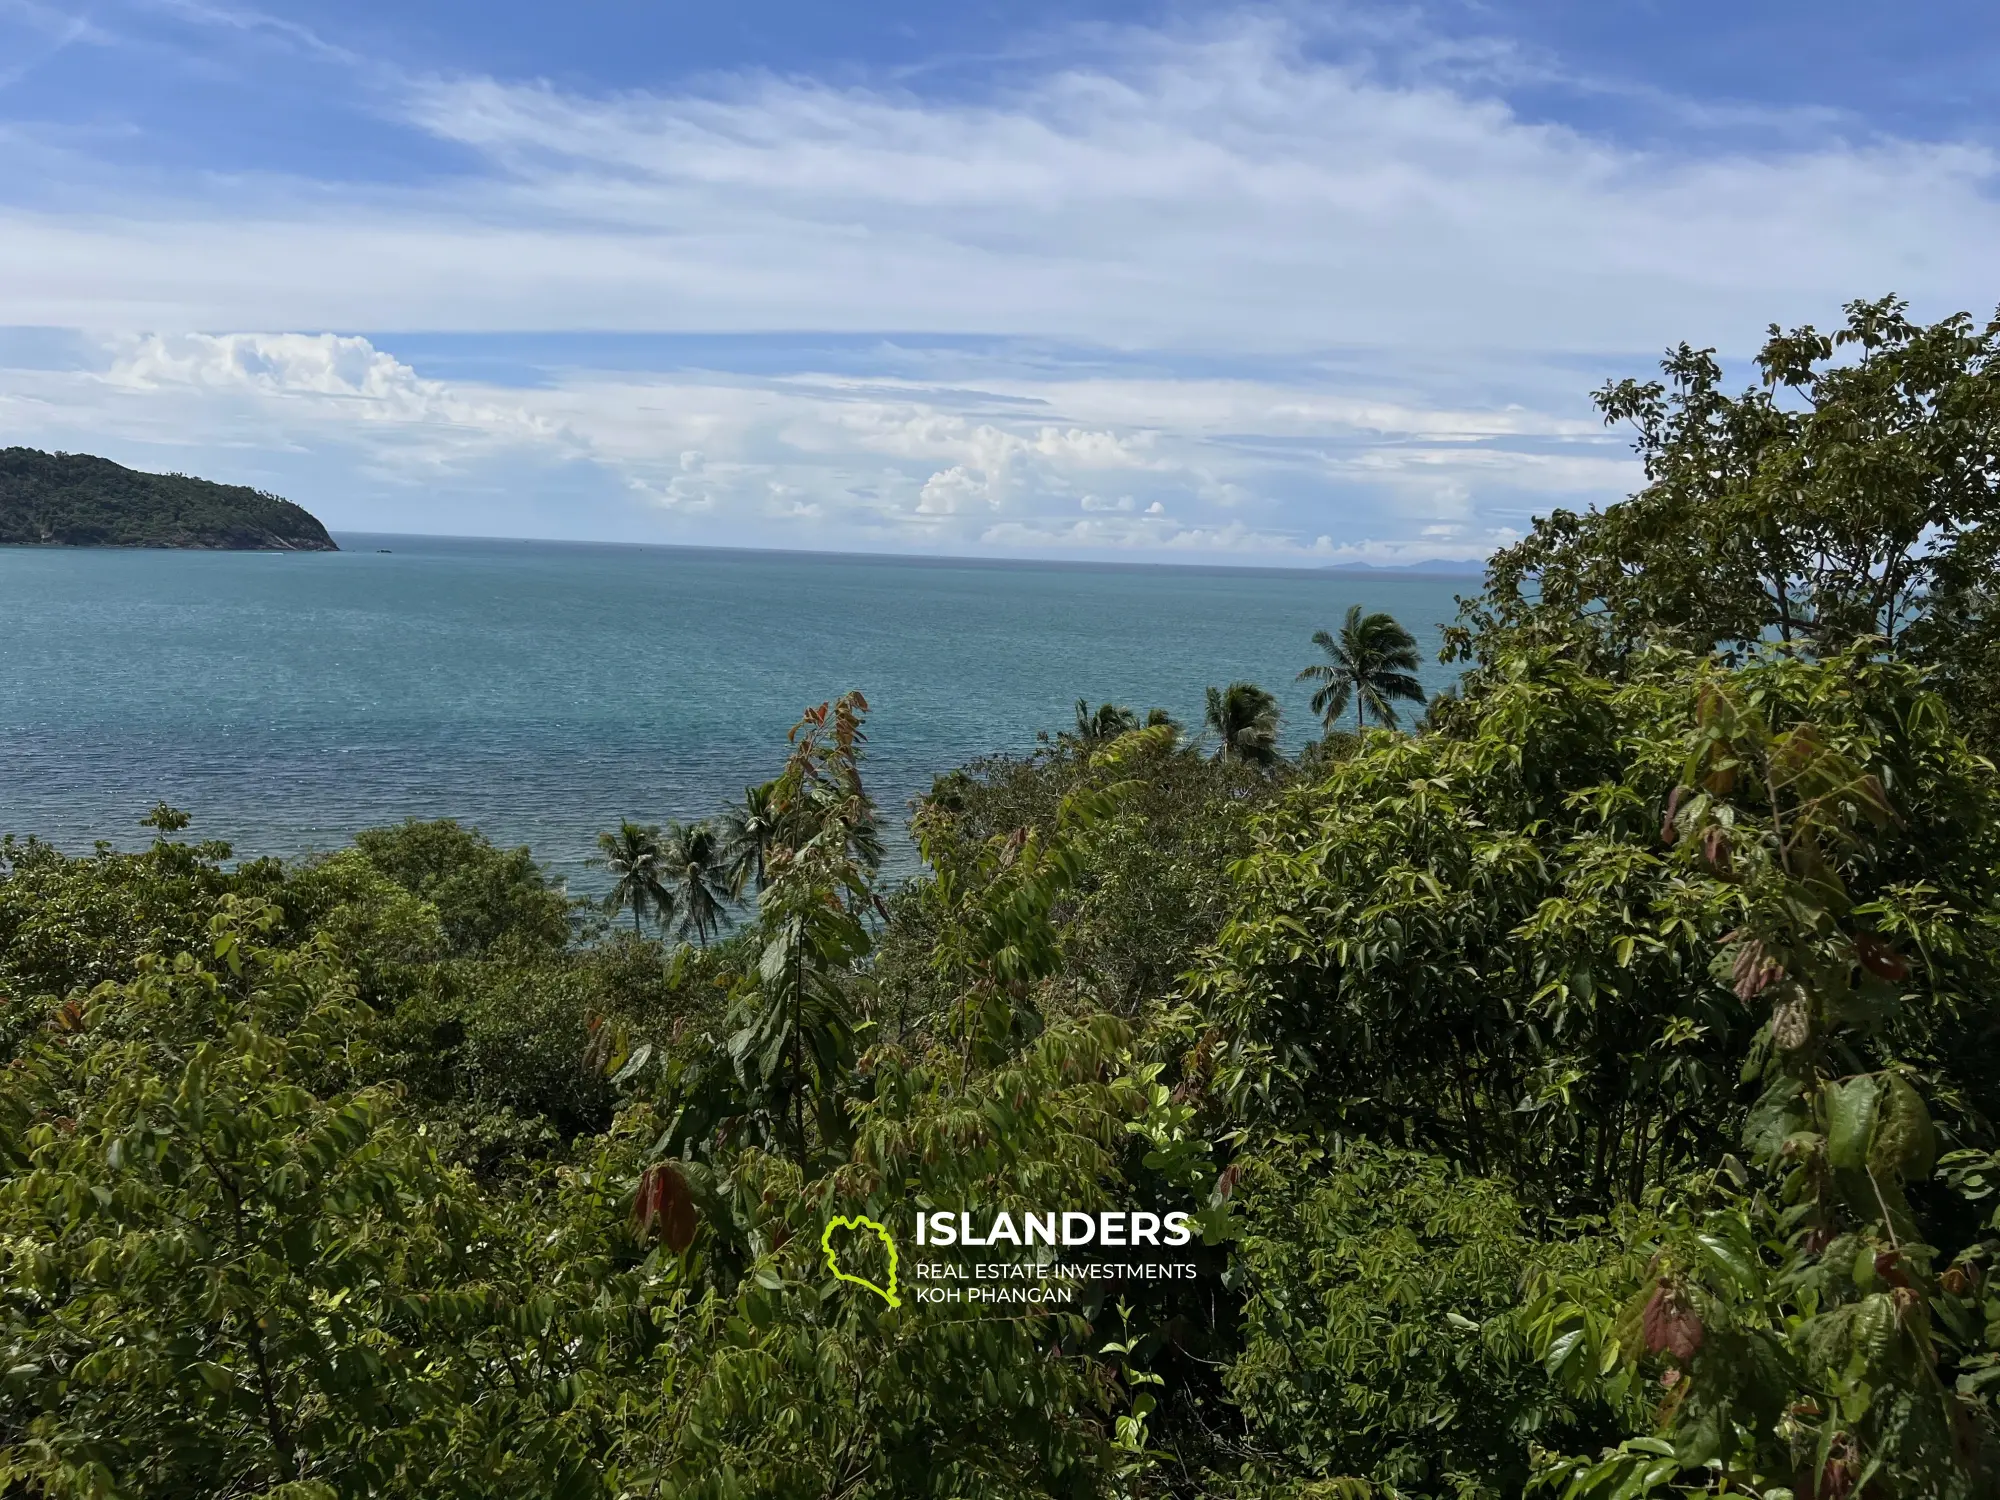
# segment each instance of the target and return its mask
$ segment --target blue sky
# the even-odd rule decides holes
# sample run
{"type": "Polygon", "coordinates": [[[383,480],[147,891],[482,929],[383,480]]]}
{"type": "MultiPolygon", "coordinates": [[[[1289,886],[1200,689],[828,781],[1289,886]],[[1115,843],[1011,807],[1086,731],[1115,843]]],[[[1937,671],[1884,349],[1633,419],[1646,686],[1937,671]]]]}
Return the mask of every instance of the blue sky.
{"type": "Polygon", "coordinates": [[[1742,358],[1769,322],[1831,321],[1847,298],[1899,291],[1926,317],[2000,302],[1995,77],[2000,15],[1990,4],[1624,3],[1210,5],[995,3],[328,3],[0,0],[0,438],[277,488],[341,528],[902,551],[1287,563],[1477,558],[1551,507],[1606,501],[1635,479],[1625,439],[1595,423],[1586,392],[1684,338],[1742,358]]]}

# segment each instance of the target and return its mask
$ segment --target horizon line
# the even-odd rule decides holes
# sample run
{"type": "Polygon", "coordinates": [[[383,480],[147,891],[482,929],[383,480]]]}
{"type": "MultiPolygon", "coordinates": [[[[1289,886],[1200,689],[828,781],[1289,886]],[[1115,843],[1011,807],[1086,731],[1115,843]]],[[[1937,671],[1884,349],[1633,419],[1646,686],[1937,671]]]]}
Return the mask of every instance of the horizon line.
{"type": "Polygon", "coordinates": [[[470,533],[363,531],[326,527],[337,543],[341,537],[413,541],[506,543],[566,547],[610,547],[669,551],[808,558],[834,558],[906,564],[941,563],[980,566],[1038,566],[1132,570],[1200,570],[1257,573],[1281,572],[1314,575],[1343,573],[1379,577],[1479,579],[1484,577],[1485,562],[1458,562],[1447,559],[1428,559],[1409,564],[1259,562],[1200,559],[1131,559],[1037,555],[898,552],[840,548],[804,548],[758,545],[581,538],[533,537],[470,533]]]}

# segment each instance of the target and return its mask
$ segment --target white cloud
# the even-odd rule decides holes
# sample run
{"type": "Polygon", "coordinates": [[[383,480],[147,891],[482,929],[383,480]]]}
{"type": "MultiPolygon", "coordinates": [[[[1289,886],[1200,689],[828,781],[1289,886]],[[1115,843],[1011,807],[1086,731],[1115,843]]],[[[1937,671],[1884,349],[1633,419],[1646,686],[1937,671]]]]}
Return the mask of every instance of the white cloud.
{"type": "MultiPolygon", "coordinates": [[[[1309,54],[1283,23],[1239,16],[1181,33],[1120,32],[1088,62],[1050,68],[974,100],[752,75],[684,91],[594,96],[473,77],[414,79],[368,64],[368,99],[468,167],[412,186],[288,176],[149,176],[2,122],[14,174],[0,186],[0,322],[65,328],[820,331],[1017,335],[1018,358],[953,338],[931,367],[909,350],[828,373],[803,354],[780,373],[550,368],[531,386],[436,378],[390,334],[107,332],[70,368],[0,369],[1,439],[81,447],[288,488],[341,524],[743,543],[1361,559],[1478,555],[1554,503],[1582,505],[1629,489],[1637,471],[1621,439],[1600,428],[1578,391],[1680,337],[1741,351],[1768,321],[1826,320],[1846,297],[1899,289],[1927,315],[1989,299],[1999,161],[1981,145],[1840,135],[1831,116],[1743,123],[1706,112],[1675,151],[1650,151],[1522,116],[1503,92],[1556,66],[1494,45],[1435,45],[1408,18],[1348,27],[1345,61],[1309,54]]],[[[315,66],[363,70],[358,59],[314,43],[315,66]]]]}
{"type": "Polygon", "coordinates": [[[1538,491],[1609,492],[1631,467],[1569,419],[1519,408],[1426,410],[1283,382],[1059,377],[1038,384],[1017,375],[952,388],[799,373],[759,378],[712,373],[555,372],[541,385],[506,387],[429,378],[371,340],[346,335],[246,334],[110,337],[81,369],[0,369],[0,406],[13,440],[92,448],[145,465],[180,467],[284,487],[274,455],[294,455],[311,476],[307,493],[338,528],[504,530],[506,505],[546,501],[537,534],[606,534],[667,540],[963,551],[1002,548],[1331,556],[1330,517],[1345,543],[1372,536],[1378,546],[1477,555],[1482,509],[1538,491]],[[387,498],[420,492],[424,518],[387,498]],[[1176,420],[1140,427],[1149,411],[1176,420]]]}
{"type": "Polygon", "coordinates": [[[457,433],[501,441],[560,442],[567,438],[556,425],[504,400],[469,400],[440,381],[422,378],[410,367],[359,336],[239,333],[217,336],[201,334],[151,335],[113,339],[111,363],[103,378],[113,388],[148,393],[187,390],[293,405],[306,421],[379,423],[457,433]]]}
{"type": "Polygon", "coordinates": [[[0,321],[78,326],[987,330],[1136,345],[1279,349],[1362,343],[1631,351],[1685,336],[1740,345],[1769,318],[1824,317],[1843,298],[1900,288],[1934,309],[1990,297],[1989,248],[2000,228],[1994,155],[1979,145],[1818,136],[1813,144],[1718,148],[1712,131],[1682,155],[1646,152],[1518,115],[1500,95],[1508,70],[1409,51],[1394,69],[1312,59],[1281,24],[1235,18],[1198,35],[1129,34],[1116,56],[1051,72],[976,103],[762,76],[726,81],[710,91],[592,97],[474,77],[404,81],[408,126],[467,150],[477,169],[414,189],[266,177],[232,180],[225,199],[200,180],[100,183],[98,200],[66,214],[0,211],[0,321]]]}
{"type": "Polygon", "coordinates": [[[954,465],[948,469],[937,472],[923,483],[916,510],[923,515],[950,515],[996,508],[997,500],[988,481],[973,475],[964,465],[954,465]]]}

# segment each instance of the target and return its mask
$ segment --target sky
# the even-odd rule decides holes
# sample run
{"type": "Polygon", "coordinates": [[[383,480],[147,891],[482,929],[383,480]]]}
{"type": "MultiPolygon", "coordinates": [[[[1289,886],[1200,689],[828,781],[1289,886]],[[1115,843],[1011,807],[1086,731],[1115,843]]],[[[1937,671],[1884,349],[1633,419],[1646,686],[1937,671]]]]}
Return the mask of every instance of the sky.
{"type": "Polygon", "coordinates": [[[1896,292],[1924,319],[2000,303],[2000,9],[1986,0],[1524,0],[1180,6],[1128,0],[731,0],[338,0],[0,0],[0,440],[265,487],[304,503],[334,529],[944,554],[1298,565],[1478,560],[1553,508],[1608,503],[1639,482],[1628,434],[1601,425],[1588,394],[1607,379],[1647,374],[1676,342],[1716,347],[1742,378],[1768,324],[1833,323],[1847,300],[1896,292]]]}

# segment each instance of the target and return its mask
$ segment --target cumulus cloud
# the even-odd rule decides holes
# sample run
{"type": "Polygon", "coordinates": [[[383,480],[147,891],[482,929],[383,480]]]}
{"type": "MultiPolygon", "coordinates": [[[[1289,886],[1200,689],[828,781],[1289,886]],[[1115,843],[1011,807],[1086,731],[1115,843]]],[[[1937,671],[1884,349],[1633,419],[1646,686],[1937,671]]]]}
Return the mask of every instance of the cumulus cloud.
{"type": "Polygon", "coordinates": [[[721,372],[552,371],[534,385],[506,386],[429,377],[372,340],[354,336],[243,333],[106,337],[91,359],[60,369],[0,368],[0,410],[16,440],[94,447],[146,464],[148,447],[173,451],[164,465],[275,484],[243,454],[292,454],[313,464],[315,496],[330,491],[334,524],[381,526],[380,514],[348,519],[357,494],[422,490],[427,524],[448,530],[501,530],[486,498],[509,491],[592,495],[596,533],[669,540],[961,551],[992,549],[1337,556],[1327,517],[1339,514],[1340,546],[1472,558],[1497,535],[1479,525],[1485,511],[1527,488],[1595,493],[1626,479],[1631,465],[1599,432],[1522,408],[1425,410],[1266,381],[1065,376],[1038,384],[998,371],[994,381],[946,387],[798,371],[759,378],[721,372]]]}
{"type": "Polygon", "coordinates": [[[149,335],[113,339],[105,384],[135,393],[193,390],[288,404],[306,421],[380,423],[415,429],[452,432],[489,440],[543,443],[569,440],[558,426],[507,400],[471,400],[439,381],[420,377],[414,369],[360,336],[240,333],[216,336],[203,334],[149,335]]]}

